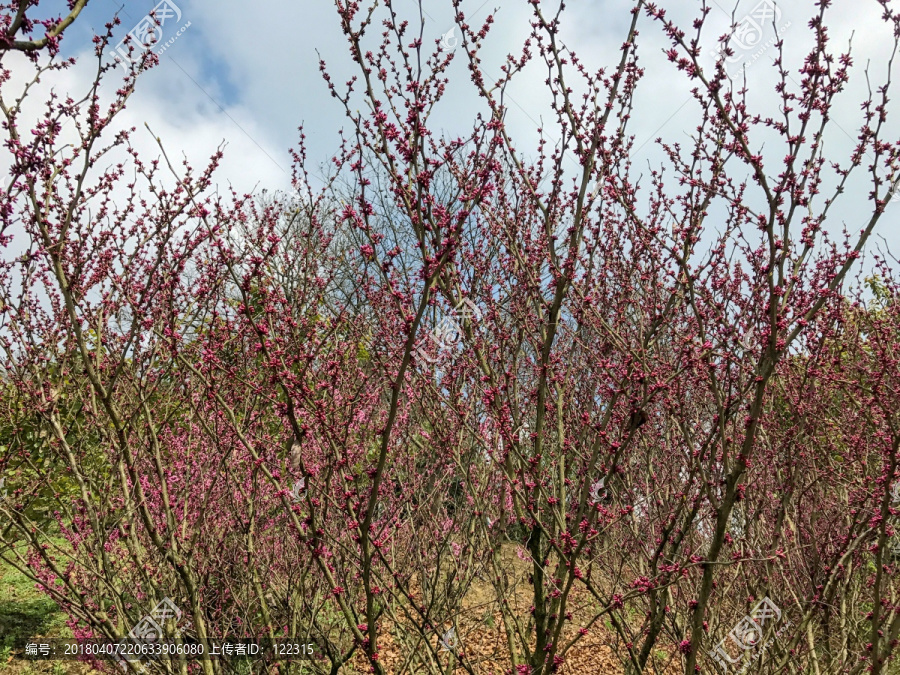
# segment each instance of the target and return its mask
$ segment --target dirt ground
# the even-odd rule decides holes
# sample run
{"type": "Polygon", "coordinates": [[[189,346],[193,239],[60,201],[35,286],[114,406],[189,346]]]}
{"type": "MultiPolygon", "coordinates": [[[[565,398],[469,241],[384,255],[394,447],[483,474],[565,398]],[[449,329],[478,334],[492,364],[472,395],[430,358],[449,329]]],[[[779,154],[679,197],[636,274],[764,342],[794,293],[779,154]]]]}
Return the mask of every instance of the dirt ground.
{"type": "MultiPolygon", "coordinates": [[[[0,569],[0,673],[14,675],[92,675],[100,673],[83,663],[68,661],[27,661],[13,657],[12,640],[63,637],[71,635],[64,625],[64,618],[53,603],[40,594],[11,568],[0,569]]],[[[457,646],[477,672],[486,675],[504,675],[509,663],[506,636],[493,584],[476,580],[463,598],[463,611],[456,622],[457,646]]],[[[614,653],[615,635],[609,627],[598,620],[566,654],[564,663],[558,672],[562,675],[623,675],[624,671],[614,653]]],[[[503,564],[512,581],[508,600],[524,625],[531,599],[526,577],[530,566],[516,556],[514,547],[508,547],[502,553],[503,564]]],[[[390,632],[397,627],[386,622],[380,649],[380,660],[388,674],[420,675],[405,667],[403,656],[410,653],[410,648],[401,646],[390,632]]],[[[665,666],[653,675],[679,675],[682,669],[673,649],[658,648],[654,653],[657,663],[665,666]]],[[[574,615],[573,628],[588,622],[589,611],[577,609],[588,605],[588,598],[579,596],[577,589],[569,599],[574,615]]],[[[432,646],[440,652],[440,659],[445,675],[457,675],[467,672],[463,667],[450,667],[456,661],[448,650],[441,651],[436,633],[432,638],[432,646]]],[[[360,652],[343,672],[355,675],[370,672],[360,652]]],[[[562,637],[566,644],[575,635],[574,630],[562,637]]],[[[648,667],[647,674],[655,672],[648,667]]]]}
{"type": "MultiPolygon", "coordinates": [[[[463,611],[457,622],[458,647],[478,672],[487,675],[504,675],[509,667],[509,651],[494,588],[490,583],[477,581],[466,594],[463,601],[463,611]]],[[[624,670],[612,647],[616,642],[616,636],[610,626],[598,621],[566,653],[564,662],[558,671],[560,675],[624,675],[624,670]]],[[[520,621],[524,624],[528,614],[531,595],[527,580],[530,565],[517,557],[514,546],[504,547],[502,558],[507,572],[514,580],[509,602],[517,611],[520,621]]],[[[402,672],[412,675],[409,669],[404,669],[403,655],[409,653],[409,648],[399,648],[389,629],[385,633],[379,652],[381,663],[391,675],[402,672]]],[[[566,644],[574,637],[578,626],[586,624],[593,615],[587,610],[578,611],[577,607],[587,607],[591,604],[585,594],[574,588],[568,603],[573,612],[572,629],[563,635],[562,643],[566,644]]],[[[680,675],[682,668],[674,647],[658,647],[654,652],[659,670],[648,667],[645,672],[657,675],[680,675]]],[[[455,660],[449,651],[440,649],[439,638],[435,634],[431,645],[441,652],[441,663],[446,674],[460,675],[467,670],[459,666],[451,669],[451,665],[455,660]]],[[[364,660],[360,654],[353,664],[358,673],[369,672],[364,660]]]]}

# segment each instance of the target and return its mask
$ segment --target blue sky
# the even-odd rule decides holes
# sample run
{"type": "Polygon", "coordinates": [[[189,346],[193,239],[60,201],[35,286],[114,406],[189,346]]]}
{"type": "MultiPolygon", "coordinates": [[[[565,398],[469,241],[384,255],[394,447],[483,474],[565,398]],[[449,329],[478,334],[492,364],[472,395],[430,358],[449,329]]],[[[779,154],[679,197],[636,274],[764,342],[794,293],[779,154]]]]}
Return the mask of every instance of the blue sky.
{"type": "MultiPolygon", "coordinates": [[[[220,184],[244,191],[288,188],[290,167],[288,148],[296,144],[298,124],[305,124],[311,167],[328,160],[339,144],[338,129],[346,123],[342,108],[328,95],[317,64],[320,53],[339,83],[353,71],[332,0],[259,0],[251,4],[240,0],[175,0],[182,14],[181,21],[164,27],[164,40],[189,21],[190,26],[162,56],[160,66],[140,76],[136,92],[120,122],[139,128],[136,143],[152,155],[159,153],[150,134],[141,128],[146,121],[171,151],[183,152],[196,166],[224,142],[226,157],[219,173],[220,184]]],[[[638,92],[631,130],[636,138],[636,161],[647,167],[666,163],[652,139],[686,142],[698,119],[686,81],[661,54],[668,45],[657,23],[641,18],[640,55],[646,74],[638,92]]],[[[893,45],[890,32],[879,20],[879,7],[875,0],[835,0],[830,22],[835,49],[854,35],[855,81],[841,101],[827,148],[843,161],[852,149],[860,120],[859,101],[866,88],[862,70],[870,63],[872,80],[879,83],[885,75],[884,63],[893,45]]],[[[591,64],[614,64],[630,18],[631,0],[583,0],[569,2],[561,33],[563,42],[591,64]]],[[[64,40],[64,53],[82,56],[78,69],[62,75],[55,87],[69,87],[73,93],[85,91],[94,67],[86,57],[93,32],[118,12],[122,20],[116,35],[120,38],[159,2],[94,0],[64,40]]],[[[483,56],[486,71],[496,73],[505,53],[517,53],[528,31],[529,8],[526,0],[469,0],[462,3],[469,22],[476,26],[496,7],[494,28],[483,56]]],[[[535,147],[537,123],[551,129],[541,82],[545,75],[534,65],[511,90],[508,126],[521,148],[535,147]]],[[[450,133],[464,133],[475,112],[484,109],[469,85],[461,52],[452,67],[450,90],[434,119],[450,133]]],[[[816,10],[813,0],[780,1],[776,23],[785,40],[788,66],[796,70],[811,42],[807,22],[816,10]]],[[[775,50],[764,46],[772,37],[772,26],[766,26],[760,48],[739,54],[747,69],[752,105],[776,113],[771,62],[775,50]]],[[[738,21],[758,8],[761,0],[712,1],[707,42],[712,51],[719,35],[727,31],[733,10],[738,21]]],[[[436,40],[453,27],[450,0],[424,0],[425,40],[436,40]]],[[[845,222],[853,230],[867,187],[861,182],[836,210],[834,228],[845,222]]],[[[671,17],[688,31],[700,8],[700,0],[661,0],[671,17]]],[[[896,212],[888,214],[880,231],[900,250],[896,212]]],[[[418,25],[417,0],[395,0],[396,11],[418,25]]],[[[900,138],[900,112],[887,125],[900,138]]],[[[107,83],[114,90],[117,76],[107,83]]]]}

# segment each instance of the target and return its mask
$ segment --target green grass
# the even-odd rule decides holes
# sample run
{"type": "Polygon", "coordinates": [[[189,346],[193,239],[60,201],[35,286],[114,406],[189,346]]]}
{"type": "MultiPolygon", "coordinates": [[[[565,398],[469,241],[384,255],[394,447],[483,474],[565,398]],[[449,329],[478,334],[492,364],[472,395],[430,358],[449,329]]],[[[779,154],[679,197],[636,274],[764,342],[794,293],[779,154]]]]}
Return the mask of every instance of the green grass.
{"type": "Polygon", "coordinates": [[[65,624],[65,616],[55,603],[37,590],[33,581],[5,562],[0,561],[0,672],[19,675],[78,673],[93,672],[83,664],[67,661],[26,661],[15,658],[12,652],[13,643],[40,638],[60,638],[71,637],[72,633],[65,624]]]}

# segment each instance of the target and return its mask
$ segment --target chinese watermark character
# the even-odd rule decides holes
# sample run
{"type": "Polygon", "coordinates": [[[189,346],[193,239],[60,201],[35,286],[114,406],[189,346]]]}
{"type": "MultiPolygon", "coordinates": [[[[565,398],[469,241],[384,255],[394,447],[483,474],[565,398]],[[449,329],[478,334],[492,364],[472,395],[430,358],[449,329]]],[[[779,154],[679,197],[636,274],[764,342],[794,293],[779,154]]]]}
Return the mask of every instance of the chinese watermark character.
{"type": "Polygon", "coordinates": [[[160,54],[169,46],[190,26],[190,22],[183,26],[170,40],[163,44],[164,28],[167,23],[171,25],[180,22],[182,15],[181,10],[176,3],[171,0],[161,0],[150,13],[141,18],[138,22],[118,44],[115,49],[109,52],[124,70],[128,71],[128,64],[132,63],[131,53],[136,50],[139,54],[161,46],[160,54]]]}
{"type": "MultiPolygon", "coordinates": [[[[163,625],[169,620],[175,620],[177,630],[183,616],[182,610],[169,598],[165,597],[145,616],[130,630],[128,635],[135,640],[154,642],[164,637],[163,625]]],[[[132,669],[142,672],[146,670],[141,664],[140,659],[135,657],[122,657],[117,654],[116,658],[121,668],[126,672],[132,669]]],[[[182,628],[191,626],[188,620],[182,628]]]]}
{"type": "Polygon", "coordinates": [[[292,498],[294,502],[298,502],[305,498],[307,493],[306,488],[306,482],[304,477],[302,477],[293,484],[291,492],[292,498]]]}
{"type": "Polygon", "coordinates": [[[717,61],[722,58],[724,67],[728,73],[737,66],[748,67],[760,58],[779,38],[791,24],[791,21],[781,25],[782,12],[774,0],[759,0],[761,1],[735,24],[733,32],[727,42],[712,51],[711,54],[717,61]],[[775,25],[776,36],[763,43],[767,26],[775,25]],[[734,52],[730,57],[724,54],[727,47],[734,52]]]}
{"type": "Polygon", "coordinates": [[[440,42],[441,47],[446,50],[451,51],[457,47],[458,43],[458,38],[454,37],[454,32],[455,28],[452,28],[448,31],[442,35],[440,42]]]}
{"type": "Polygon", "coordinates": [[[458,645],[458,640],[454,628],[452,628],[444,633],[440,641],[443,651],[455,651],[458,645]]]}
{"type": "MultiPolygon", "coordinates": [[[[738,673],[742,673],[746,671],[752,661],[760,657],[769,643],[759,645],[764,633],[765,626],[770,623],[776,623],[781,620],[782,611],[770,598],[765,597],[745,616],[737,623],[727,636],[720,641],[708,654],[715,659],[724,672],[730,673],[735,665],[742,661],[749,660],[738,673]],[[725,648],[725,643],[730,640],[740,651],[733,658],[725,648]]],[[[777,638],[791,624],[788,622],[773,636],[777,638]]]]}
{"type": "Polygon", "coordinates": [[[416,355],[424,361],[430,363],[434,363],[443,355],[448,353],[461,342],[463,330],[459,322],[468,319],[473,323],[479,322],[483,316],[481,310],[470,300],[466,298],[441,319],[433,331],[420,344],[416,350],[416,355]],[[434,354],[430,353],[426,348],[425,342],[431,342],[434,347],[434,354]]]}
{"type": "Polygon", "coordinates": [[[607,496],[607,493],[605,489],[605,477],[595,482],[591,487],[590,496],[593,502],[598,503],[605,500],[607,496]]]}

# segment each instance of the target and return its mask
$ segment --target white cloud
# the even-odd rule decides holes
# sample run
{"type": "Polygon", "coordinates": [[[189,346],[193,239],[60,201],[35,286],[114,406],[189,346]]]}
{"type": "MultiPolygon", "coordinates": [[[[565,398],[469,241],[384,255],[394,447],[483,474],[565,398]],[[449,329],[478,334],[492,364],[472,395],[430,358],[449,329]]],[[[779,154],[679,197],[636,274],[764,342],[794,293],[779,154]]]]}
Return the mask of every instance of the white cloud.
{"type": "MultiPolygon", "coordinates": [[[[150,158],[159,154],[152,137],[141,127],[147,122],[173,155],[184,153],[198,167],[224,139],[228,144],[219,175],[220,185],[234,184],[242,193],[258,186],[276,190],[288,186],[290,165],[288,148],[297,144],[297,125],[305,122],[311,170],[328,159],[338,146],[337,130],[347,122],[340,104],[329,96],[317,65],[321,54],[336,82],[345,82],[355,71],[331,3],[296,3],[283,0],[259,0],[251,10],[239,0],[186,0],[180,4],[191,27],[162,58],[159,68],[143,75],[121,123],[140,127],[134,141],[150,158]]],[[[669,46],[659,24],[642,15],[639,25],[640,64],[646,69],[630,128],[640,149],[639,165],[666,163],[652,141],[656,136],[685,143],[697,124],[696,105],[689,97],[690,82],[667,61],[662,51],[669,46]]],[[[852,148],[861,116],[858,103],[865,94],[864,64],[871,62],[871,80],[881,82],[893,43],[890,29],[880,20],[878,4],[839,0],[828,14],[833,49],[841,50],[854,30],[855,65],[850,88],[840,97],[834,116],[837,126],[825,145],[834,158],[845,159],[852,148]]],[[[573,5],[565,13],[561,39],[588,64],[615,66],[630,18],[631,0],[607,0],[573,5]]],[[[467,20],[478,27],[495,4],[501,5],[482,57],[486,73],[496,74],[506,53],[519,54],[528,30],[528,6],[508,0],[464,2],[467,20]]],[[[555,135],[544,85],[546,70],[535,62],[510,90],[508,128],[523,150],[536,147],[536,122],[542,122],[550,135],[555,135]]],[[[446,98],[433,120],[452,133],[464,133],[475,112],[485,108],[470,85],[461,49],[453,66],[446,98]]],[[[796,73],[811,43],[807,22],[817,9],[815,0],[782,1],[786,63],[796,73]]],[[[771,65],[772,46],[747,69],[752,107],[775,115],[778,108],[771,65]]],[[[454,25],[448,3],[427,2],[423,35],[428,45],[454,25]]],[[[719,35],[728,30],[732,5],[716,0],[705,31],[704,45],[712,50],[719,35]]],[[[700,3],[666,0],[662,4],[690,36],[700,3]]],[[[82,66],[59,79],[56,87],[75,92],[85,90],[91,68],[82,66]]],[[[416,0],[397,1],[396,6],[419,32],[416,0]]],[[[860,209],[849,206],[833,214],[850,222],[860,209]]],[[[744,0],[735,12],[738,19],[757,4],[758,0],[744,0]]],[[[855,186],[856,207],[868,188],[855,186]]],[[[896,137],[900,128],[894,118],[888,124],[896,137]]],[[[372,29],[376,38],[383,28],[377,24],[372,29]]]]}

